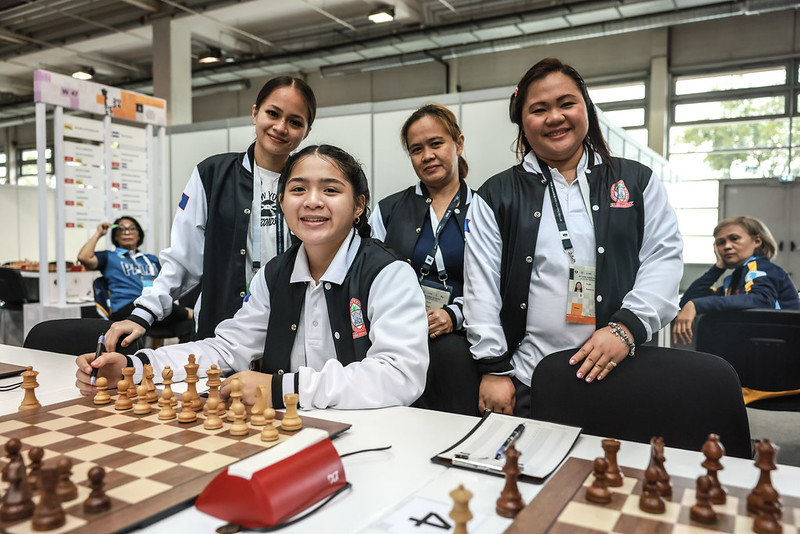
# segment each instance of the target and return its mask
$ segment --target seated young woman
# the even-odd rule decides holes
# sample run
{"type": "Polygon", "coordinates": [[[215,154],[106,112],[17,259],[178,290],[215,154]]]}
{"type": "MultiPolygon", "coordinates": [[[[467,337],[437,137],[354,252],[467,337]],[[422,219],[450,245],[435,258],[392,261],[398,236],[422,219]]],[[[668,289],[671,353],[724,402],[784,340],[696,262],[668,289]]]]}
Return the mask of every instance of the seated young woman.
{"type": "Polygon", "coordinates": [[[703,275],[692,283],[683,296],[680,302],[681,309],[673,325],[673,342],[691,343],[693,336],[692,326],[696,315],[719,311],[759,308],[800,310],[798,291],[789,274],[780,267],[770,261],[776,254],[777,246],[771,233],[763,222],[755,218],[743,216],[728,217],[720,222],[713,231],[716,263],[703,275]],[[726,277],[720,287],[712,287],[727,269],[733,269],[733,273],[726,277]]]}
{"type": "MultiPolygon", "coordinates": [[[[299,393],[300,408],[326,408],[358,409],[410,404],[423,392],[428,364],[427,321],[424,298],[413,269],[371,238],[367,221],[368,183],[359,163],[348,153],[329,144],[305,148],[289,158],[278,184],[280,206],[290,229],[302,241],[268,263],[252,280],[250,296],[234,317],[219,324],[212,339],[136,352],[128,363],[124,355],[106,352],[95,360],[92,353],[77,357],[77,385],[84,395],[94,391],[88,380],[93,367],[112,382],[118,380],[125,365],[136,367],[135,381],[141,378],[143,364],[152,363],[157,379],[166,364],[173,368],[175,381],[182,379],[189,354],[195,354],[202,373],[215,363],[227,375],[235,373],[243,383],[243,402],[253,404],[258,385],[267,384],[274,407],[283,407],[283,393],[299,393]]],[[[230,378],[220,390],[224,397],[230,390],[230,378]]]]}

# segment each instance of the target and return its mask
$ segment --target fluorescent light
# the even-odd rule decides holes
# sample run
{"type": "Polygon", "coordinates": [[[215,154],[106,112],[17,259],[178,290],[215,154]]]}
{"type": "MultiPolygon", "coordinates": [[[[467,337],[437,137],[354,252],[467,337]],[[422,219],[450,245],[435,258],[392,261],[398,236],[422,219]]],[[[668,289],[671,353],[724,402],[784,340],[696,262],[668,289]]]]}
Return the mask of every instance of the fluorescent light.
{"type": "Polygon", "coordinates": [[[391,6],[383,6],[370,13],[368,17],[369,20],[376,24],[389,22],[394,20],[394,8],[391,6]]]}
{"type": "Polygon", "coordinates": [[[95,72],[94,68],[88,67],[84,67],[72,73],[72,77],[81,80],[90,80],[94,78],[95,72]]]}
{"type": "Polygon", "coordinates": [[[199,63],[207,64],[212,63],[216,63],[221,61],[221,50],[218,48],[210,48],[206,53],[199,58],[199,63]]]}

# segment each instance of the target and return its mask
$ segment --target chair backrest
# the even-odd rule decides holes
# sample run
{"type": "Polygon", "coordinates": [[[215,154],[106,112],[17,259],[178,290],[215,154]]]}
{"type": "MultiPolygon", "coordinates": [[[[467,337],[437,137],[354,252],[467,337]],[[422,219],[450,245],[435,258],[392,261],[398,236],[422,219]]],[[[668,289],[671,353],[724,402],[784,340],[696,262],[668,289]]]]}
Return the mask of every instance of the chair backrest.
{"type": "Polygon", "coordinates": [[[800,389],[800,311],[764,309],[719,312],[703,315],[697,324],[696,341],[697,350],[717,355],[729,362],[736,371],[743,387],[764,391],[780,391],[800,389]]]}
{"type": "Polygon", "coordinates": [[[738,378],[732,367],[718,356],[698,352],[647,346],[639,346],[635,357],[625,359],[604,380],[587,383],[576,378],[577,367],[568,365],[569,358],[577,349],[566,350],[549,355],[536,365],[531,384],[531,416],[535,419],[583,427],[585,433],[619,439],[648,443],[653,436],[663,436],[667,446],[699,451],[710,433],[718,434],[729,455],[746,458],[752,458],[749,425],[738,378]]]}
{"type": "MultiPolygon", "coordinates": [[[[97,318],[77,318],[75,319],[60,319],[41,322],[34,326],[25,338],[23,346],[27,348],[66,354],[74,356],[95,351],[99,336],[107,331],[111,323],[105,319],[97,318]]],[[[142,347],[141,341],[139,339],[128,347],[122,348],[118,346],[117,351],[126,354],[131,354],[142,347]]]]}
{"type": "Polygon", "coordinates": [[[11,268],[0,267],[0,302],[5,307],[12,307],[21,308],[22,304],[28,303],[26,286],[19,271],[11,268]]]}
{"type": "Polygon", "coordinates": [[[96,310],[99,316],[103,318],[108,319],[111,313],[110,294],[107,279],[101,276],[93,280],[93,284],[92,284],[96,310]]]}

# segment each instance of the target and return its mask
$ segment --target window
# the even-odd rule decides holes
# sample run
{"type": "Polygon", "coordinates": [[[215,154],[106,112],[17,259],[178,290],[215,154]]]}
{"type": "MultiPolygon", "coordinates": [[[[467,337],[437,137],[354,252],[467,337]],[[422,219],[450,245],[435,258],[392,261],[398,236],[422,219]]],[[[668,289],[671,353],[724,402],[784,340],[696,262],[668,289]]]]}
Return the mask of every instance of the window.
{"type": "Polygon", "coordinates": [[[670,191],[670,199],[677,211],[685,242],[684,259],[686,263],[714,263],[711,233],[718,219],[718,180],[766,178],[800,179],[800,116],[797,112],[800,102],[799,69],[796,60],[766,66],[734,69],[703,75],[675,75],[670,98],[671,120],[669,132],[669,162],[680,180],[670,191]]]}
{"type": "MultiPolygon", "coordinates": [[[[600,108],[607,119],[613,124],[623,129],[639,143],[646,147],[648,143],[646,104],[646,86],[644,81],[632,81],[609,84],[591,84],[587,86],[591,98],[595,105],[600,108]]],[[[624,156],[623,152],[614,154],[624,156]]]]}
{"type": "MultiPolygon", "coordinates": [[[[19,155],[19,169],[17,181],[17,185],[28,186],[38,186],[38,180],[37,150],[33,148],[20,150],[19,155]]],[[[54,182],[52,149],[47,148],[45,152],[47,178],[48,186],[53,186],[54,182]]]]}

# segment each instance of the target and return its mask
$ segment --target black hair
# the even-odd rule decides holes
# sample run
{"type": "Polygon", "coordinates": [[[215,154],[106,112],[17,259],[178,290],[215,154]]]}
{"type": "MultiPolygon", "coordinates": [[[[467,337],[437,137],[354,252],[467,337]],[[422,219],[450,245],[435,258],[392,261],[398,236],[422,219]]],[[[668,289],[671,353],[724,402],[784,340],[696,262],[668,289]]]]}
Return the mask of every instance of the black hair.
{"type": "Polygon", "coordinates": [[[371,233],[371,228],[368,222],[369,212],[368,206],[370,198],[368,181],[361,164],[351,155],[343,149],[332,145],[323,144],[308,146],[290,156],[279,178],[278,185],[278,192],[279,198],[283,195],[287,182],[295,165],[304,158],[313,155],[317,155],[327,160],[339,169],[352,186],[353,190],[353,198],[357,202],[359,196],[364,196],[364,211],[359,217],[358,223],[354,221],[353,226],[361,237],[369,237],[371,233]]]}
{"type": "MultiPolygon", "coordinates": [[[[130,216],[121,216],[114,221],[112,225],[118,225],[123,219],[132,221],[136,228],[138,232],[139,238],[137,242],[137,248],[142,244],[145,236],[145,232],[139,222],[134,218],[130,216]]],[[[111,237],[112,242],[116,247],[120,247],[119,240],[118,242],[117,234],[119,230],[118,226],[113,229],[111,237]]]]}
{"type": "MultiPolygon", "coordinates": [[[[448,133],[456,144],[459,145],[459,139],[462,135],[461,129],[453,112],[446,107],[436,104],[427,104],[416,110],[405,122],[401,130],[401,141],[407,153],[408,151],[408,133],[411,126],[416,122],[426,116],[429,116],[437,120],[448,133]]],[[[466,178],[468,171],[468,165],[463,155],[458,155],[458,178],[462,180],[466,178]]]]}
{"type": "Polygon", "coordinates": [[[273,78],[266,82],[257,95],[254,108],[259,109],[264,100],[274,91],[282,87],[292,87],[298,91],[305,101],[307,108],[308,115],[307,120],[308,120],[307,129],[310,129],[315,119],[317,106],[316,99],[312,89],[305,81],[299,78],[288,76],[281,76],[273,78]]]}
{"type": "Polygon", "coordinates": [[[519,82],[510,99],[509,112],[511,121],[518,126],[518,134],[516,144],[516,151],[520,161],[532,148],[524,134],[523,125],[523,109],[529,88],[532,83],[544,78],[550,74],[560,72],[571,78],[579,90],[583,98],[588,117],[588,132],[582,144],[587,151],[594,151],[598,153],[603,161],[613,170],[610,152],[601,130],[597,113],[594,105],[589,95],[585,82],[579,73],[572,67],[555,58],[544,58],[528,70],[519,82]]]}

